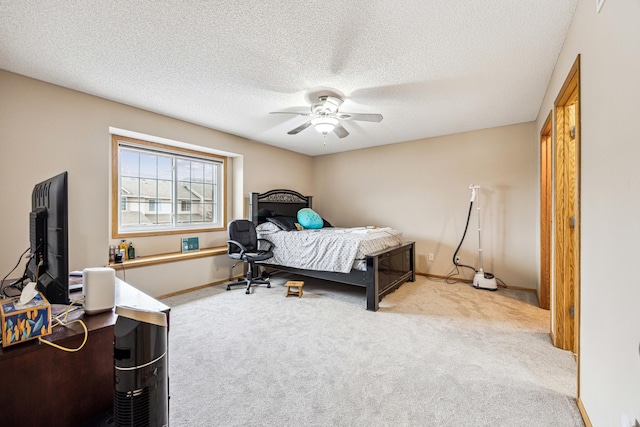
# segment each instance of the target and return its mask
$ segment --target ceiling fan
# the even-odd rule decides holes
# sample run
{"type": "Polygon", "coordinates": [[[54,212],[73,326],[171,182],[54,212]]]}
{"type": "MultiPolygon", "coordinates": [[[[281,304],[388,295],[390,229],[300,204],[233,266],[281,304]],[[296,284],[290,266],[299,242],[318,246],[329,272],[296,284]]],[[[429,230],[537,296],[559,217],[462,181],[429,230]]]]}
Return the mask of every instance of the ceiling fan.
{"type": "Polygon", "coordinates": [[[316,130],[326,136],[329,132],[333,132],[340,138],[344,138],[350,134],[340,123],[341,120],[348,120],[372,122],[380,122],[384,117],[380,114],[349,113],[337,111],[343,102],[343,99],[334,96],[326,95],[318,96],[318,101],[312,104],[310,112],[272,112],[269,114],[291,114],[310,117],[313,117],[303,124],[288,132],[289,135],[294,135],[311,126],[316,130]]]}

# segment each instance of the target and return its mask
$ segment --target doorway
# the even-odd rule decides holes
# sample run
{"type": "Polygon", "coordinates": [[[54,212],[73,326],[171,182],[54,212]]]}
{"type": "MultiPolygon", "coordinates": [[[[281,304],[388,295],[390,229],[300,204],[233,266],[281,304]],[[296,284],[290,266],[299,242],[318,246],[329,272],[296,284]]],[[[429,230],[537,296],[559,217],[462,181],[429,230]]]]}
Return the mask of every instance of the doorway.
{"type": "Polygon", "coordinates": [[[540,256],[541,260],[540,271],[540,284],[538,298],[540,307],[547,310],[551,309],[550,308],[551,270],[552,254],[552,166],[552,149],[553,145],[552,140],[552,112],[549,112],[542,129],[540,137],[540,204],[541,208],[540,217],[540,256]]]}
{"type": "Polygon", "coordinates": [[[552,333],[553,344],[557,347],[571,351],[578,356],[579,342],[580,234],[580,80],[580,56],[578,55],[554,103],[555,116],[554,181],[553,271],[554,299],[553,303],[554,311],[552,333]]]}

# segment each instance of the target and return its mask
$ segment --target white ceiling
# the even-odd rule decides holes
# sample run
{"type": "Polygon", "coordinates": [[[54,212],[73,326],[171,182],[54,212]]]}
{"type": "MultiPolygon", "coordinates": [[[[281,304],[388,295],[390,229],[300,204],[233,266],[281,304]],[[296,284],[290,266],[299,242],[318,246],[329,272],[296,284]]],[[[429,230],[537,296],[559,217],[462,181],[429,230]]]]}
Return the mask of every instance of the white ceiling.
{"type": "Polygon", "coordinates": [[[308,155],[319,155],[535,120],[550,77],[578,0],[413,0],[409,1],[221,0],[129,0],[0,0],[0,65],[2,69],[308,155]],[[381,113],[385,119],[379,123],[346,121],[342,124],[351,134],[342,140],[333,134],[323,136],[311,127],[294,136],[286,133],[306,121],[305,116],[269,115],[271,111],[298,111],[308,109],[310,96],[330,88],[345,97],[340,112],[381,113]]]}

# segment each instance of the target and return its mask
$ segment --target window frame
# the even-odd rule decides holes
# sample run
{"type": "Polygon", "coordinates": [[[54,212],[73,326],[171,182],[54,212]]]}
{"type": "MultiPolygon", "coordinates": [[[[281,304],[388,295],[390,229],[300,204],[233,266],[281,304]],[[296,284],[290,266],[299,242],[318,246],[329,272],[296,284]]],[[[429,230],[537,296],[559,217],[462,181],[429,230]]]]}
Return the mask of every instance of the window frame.
{"type": "MultiPolygon", "coordinates": [[[[123,136],[112,133],[112,178],[111,187],[112,207],[111,211],[112,231],[112,238],[124,238],[184,234],[192,234],[206,232],[222,231],[226,229],[227,217],[226,179],[227,169],[227,157],[205,152],[123,136]],[[219,226],[206,227],[195,225],[182,226],[179,222],[166,229],[140,230],[120,230],[120,210],[122,206],[120,190],[120,173],[119,154],[120,142],[128,146],[145,150],[150,150],[177,156],[195,157],[220,163],[221,167],[220,178],[220,198],[219,202],[221,222],[219,226]]],[[[177,215],[181,206],[180,201],[174,201],[177,215]]]]}

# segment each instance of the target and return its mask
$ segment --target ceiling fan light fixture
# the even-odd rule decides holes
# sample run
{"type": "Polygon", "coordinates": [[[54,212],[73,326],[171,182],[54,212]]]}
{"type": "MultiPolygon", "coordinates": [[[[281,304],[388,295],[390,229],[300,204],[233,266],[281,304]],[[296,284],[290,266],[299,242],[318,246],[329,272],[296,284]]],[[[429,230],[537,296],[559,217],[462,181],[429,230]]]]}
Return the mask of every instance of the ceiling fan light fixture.
{"type": "Polygon", "coordinates": [[[327,117],[323,117],[319,118],[311,119],[311,124],[313,125],[315,130],[324,135],[328,133],[333,131],[338,123],[338,119],[327,117]]]}
{"type": "Polygon", "coordinates": [[[310,113],[299,111],[280,111],[270,112],[270,114],[292,114],[311,118],[294,129],[287,132],[288,135],[296,135],[308,128],[312,127],[324,136],[331,132],[335,134],[338,138],[345,138],[350,134],[341,124],[341,120],[372,122],[380,122],[383,118],[381,114],[365,113],[340,112],[339,107],[343,104],[343,100],[338,97],[326,95],[318,96],[318,100],[312,104],[310,113]]]}

